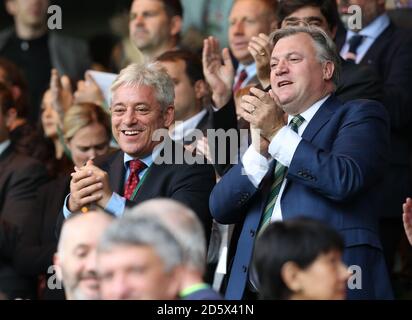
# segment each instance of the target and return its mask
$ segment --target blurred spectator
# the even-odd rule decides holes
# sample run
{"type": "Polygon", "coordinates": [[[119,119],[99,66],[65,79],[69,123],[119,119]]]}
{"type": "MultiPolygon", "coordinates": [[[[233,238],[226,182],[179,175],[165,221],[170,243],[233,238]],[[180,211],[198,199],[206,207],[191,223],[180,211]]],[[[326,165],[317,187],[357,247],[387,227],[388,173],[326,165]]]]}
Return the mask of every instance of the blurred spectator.
{"type": "Polygon", "coordinates": [[[180,0],[134,0],[130,9],[129,22],[129,26],[130,38],[143,55],[146,62],[154,59],[161,54],[166,51],[174,49],[179,45],[180,35],[183,19],[183,9],[180,0]]]}
{"type": "Polygon", "coordinates": [[[15,28],[6,29],[0,33],[0,55],[6,57],[14,62],[23,70],[29,85],[30,98],[31,107],[28,114],[28,118],[31,123],[35,124],[39,116],[40,103],[42,95],[49,85],[50,71],[54,67],[62,74],[66,74],[74,81],[79,80],[90,64],[87,47],[84,43],[78,40],[63,36],[55,32],[49,32],[47,25],[47,11],[49,4],[49,0],[5,0],[6,9],[14,18],[15,28]]]}
{"type": "MultiPolygon", "coordinates": [[[[14,256],[14,264],[21,274],[35,276],[41,276],[42,281],[52,275],[48,273],[48,269],[52,263],[52,258],[55,251],[59,234],[56,235],[56,222],[65,197],[70,188],[70,176],[68,173],[51,181],[39,189],[34,213],[28,216],[24,223],[23,233],[14,256]]],[[[91,104],[84,104],[71,106],[64,116],[63,134],[69,152],[73,161],[69,166],[73,172],[73,165],[80,169],[88,160],[108,153],[111,134],[110,119],[106,111],[99,106],[91,104]]],[[[40,293],[42,299],[57,299],[62,296],[58,289],[51,291],[47,286],[45,291],[40,293]]]]}
{"type": "Polygon", "coordinates": [[[99,283],[96,268],[96,250],[102,234],[109,226],[112,223],[113,217],[105,213],[98,211],[91,211],[86,214],[78,214],[74,215],[64,223],[58,245],[57,251],[54,257],[54,262],[56,274],[58,278],[63,284],[67,300],[94,300],[99,299],[99,283]]]}
{"type": "MultiPolygon", "coordinates": [[[[13,227],[20,231],[24,224],[26,217],[33,213],[36,197],[36,192],[40,186],[44,184],[48,179],[46,170],[41,163],[27,156],[17,153],[13,148],[9,139],[9,135],[7,125],[7,112],[14,103],[13,96],[8,87],[0,83],[0,166],[1,170],[0,181],[0,219],[8,223],[13,227]]],[[[17,274],[14,268],[12,268],[10,263],[6,261],[2,261],[0,268],[0,291],[3,292],[11,299],[18,297],[25,298],[34,298],[33,280],[24,278],[17,274]]]]}
{"type": "Polygon", "coordinates": [[[184,263],[185,249],[175,237],[161,222],[151,217],[138,217],[128,218],[124,217],[111,224],[104,233],[98,246],[97,257],[97,268],[100,281],[101,299],[106,300],[170,300],[177,299],[180,289],[182,275],[184,271],[182,267],[184,263]]]}
{"type": "Polygon", "coordinates": [[[378,0],[349,0],[349,5],[359,5],[362,10],[362,25],[360,30],[347,30],[344,44],[340,50],[341,56],[357,64],[370,66],[376,70],[383,82],[383,102],[389,114],[391,131],[391,152],[389,156],[389,163],[383,183],[386,187],[386,191],[382,195],[383,206],[380,215],[380,235],[389,271],[392,272],[395,257],[403,231],[401,206],[405,198],[412,193],[412,177],[410,165],[411,139],[410,124],[412,120],[412,92],[410,88],[412,81],[412,37],[409,30],[396,27],[387,14],[384,1],[378,0]]]}
{"type": "Polygon", "coordinates": [[[144,217],[148,219],[154,218],[159,220],[174,236],[179,243],[185,253],[184,258],[183,269],[179,295],[181,299],[192,300],[218,300],[223,299],[218,293],[211,289],[209,285],[204,282],[204,276],[206,269],[206,243],[203,229],[201,224],[195,213],[190,209],[184,205],[176,201],[168,199],[154,199],[146,201],[130,210],[125,213],[125,217],[132,219],[144,217]]]}
{"type": "MultiPolygon", "coordinates": [[[[229,28],[228,35],[230,50],[236,60],[239,64],[236,71],[234,81],[233,92],[249,84],[259,84],[257,67],[253,56],[249,49],[253,40],[252,50],[253,54],[268,58],[270,57],[270,48],[267,36],[277,28],[276,14],[277,6],[277,0],[235,0],[229,15],[229,28]]],[[[266,88],[267,83],[261,85],[266,88]]]]}
{"type": "Polygon", "coordinates": [[[22,73],[16,65],[7,59],[0,58],[0,81],[6,84],[13,94],[14,102],[7,111],[7,125],[9,132],[9,136],[11,143],[16,151],[34,158],[44,163],[51,177],[54,172],[54,164],[53,166],[54,152],[53,145],[43,136],[38,128],[29,123],[27,119],[28,103],[28,91],[26,82],[22,73]]]}
{"type": "Polygon", "coordinates": [[[260,299],[275,300],[341,300],[346,298],[346,286],[350,273],[342,261],[342,254],[344,247],[343,239],[335,230],[314,219],[302,218],[279,222],[275,222],[269,225],[257,240],[254,259],[260,285],[259,292],[260,299]]]}

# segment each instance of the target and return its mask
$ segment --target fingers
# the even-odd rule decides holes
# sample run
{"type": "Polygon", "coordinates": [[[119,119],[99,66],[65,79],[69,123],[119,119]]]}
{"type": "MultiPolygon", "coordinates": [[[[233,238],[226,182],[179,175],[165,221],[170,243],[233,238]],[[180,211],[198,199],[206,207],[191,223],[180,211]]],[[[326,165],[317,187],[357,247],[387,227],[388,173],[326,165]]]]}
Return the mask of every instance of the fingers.
{"type": "Polygon", "coordinates": [[[92,170],[80,170],[79,171],[72,173],[71,176],[72,177],[71,181],[73,184],[77,184],[81,187],[83,187],[89,185],[93,183],[99,182],[101,181],[101,177],[97,177],[92,170]]]}
{"type": "Polygon", "coordinates": [[[280,105],[281,107],[281,105],[280,101],[278,97],[271,88],[269,91],[270,98],[271,97],[279,107],[280,105]]]}
{"type": "Polygon", "coordinates": [[[77,200],[84,199],[91,196],[97,196],[102,197],[103,195],[103,191],[102,193],[103,187],[101,183],[95,183],[93,184],[88,186],[72,192],[75,196],[77,200]]]}
{"type": "MultiPolygon", "coordinates": [[[[230,55],[229,50],[228,48],[224,48],[221,55],[223,60],[224,65],[227,66],[233,70],[234,70],[233,63],[230,55]]],[[[234,71],[233,72],[234,74],[234,71]]]]}
{"type": "Polygon", "coordinates": [[[65,90],[71,93],[72,91],[72,87],[70,79],[67,75],[63,75],[61,78],[61,87],[65,90]]]}
{"type": "Polygon", "coordinates": [[[57,69],[53,68],[51,71],[50,85],[50,89],[55,90],[57,90],[59,87],[59,75],[57,69]]]}
{"type": "Polygon", "coordinates": [[[405,203],[403,205],[403,212],[408,215],[412,218],[412,200],[411,198],[407,198],[405,203]]]}

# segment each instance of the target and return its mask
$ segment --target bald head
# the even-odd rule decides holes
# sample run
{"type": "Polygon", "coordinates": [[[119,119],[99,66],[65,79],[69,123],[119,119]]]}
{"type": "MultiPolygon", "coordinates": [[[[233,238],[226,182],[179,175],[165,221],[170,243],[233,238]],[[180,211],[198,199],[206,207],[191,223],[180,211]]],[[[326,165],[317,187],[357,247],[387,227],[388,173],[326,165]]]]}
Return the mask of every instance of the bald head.
{"type": "Polygon", "coordinates": [[[63,282],[65,289],[67,299],[71,300],[90,299],[97,299],[99,291],[96,269],[96,251],[97,245],[103,233],[113,220],[113,217],[103,212],[91,211],[85,214],[77,214],[72,216],[66,220],[63,226],[58,245],[58,250],[54,258],[54,262],[59,280],[63,282]]]}
{"type": "Polygon", "coordinates": [[[91,242],[95,242],[94,239],[98,241],[101,235],[108,225],[113,221],[113,217],[103,212],[97,211],[90,211],[85,214],[77,214],[73,215],[64,222],[58,244],[58,253],[60,254],[65,251],[65,247],[72,247],[74,243],[91,242]]]}

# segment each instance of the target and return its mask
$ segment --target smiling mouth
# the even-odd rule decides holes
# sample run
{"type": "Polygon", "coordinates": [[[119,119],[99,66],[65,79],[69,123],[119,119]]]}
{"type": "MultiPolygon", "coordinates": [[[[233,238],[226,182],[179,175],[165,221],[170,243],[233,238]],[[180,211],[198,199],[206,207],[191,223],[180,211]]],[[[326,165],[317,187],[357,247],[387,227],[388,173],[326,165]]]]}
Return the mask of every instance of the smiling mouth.
{"type": "Polygon", "coordinates": [[[139,134],[141,132],[138,130],[121,130],[122,133],[127,136],[135,136],[139,134]]]}
{"type": "Polygon", "coordinates": [[[276,85],[280,88],[285,86],[288,85],[292,84],[292,82],[290,81],[285,80],[285,81],[278,82],[278,85],[276,85]]]}

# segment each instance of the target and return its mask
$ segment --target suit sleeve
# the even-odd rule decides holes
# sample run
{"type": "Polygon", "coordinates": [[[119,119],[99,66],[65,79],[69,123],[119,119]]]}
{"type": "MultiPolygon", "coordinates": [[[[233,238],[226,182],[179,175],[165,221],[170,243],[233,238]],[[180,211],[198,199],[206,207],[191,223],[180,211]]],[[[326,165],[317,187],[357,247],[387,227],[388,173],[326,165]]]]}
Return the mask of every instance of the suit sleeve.
{"type": "MultiPolygon", "coordinates": [[[[217,130],[221,129],[227,132],[230,130],[238,130],[237,119],[235,107],[235,103],[232,94],[232,96],[228,103],[217,111],[213,113],[213,128],[217,130]]],[[[237,152],[233,152],[230,147],[229,143],[225,143],[225,156],[225,163],[218,163],[214,164],[215,169],[219,176],[223,176],[230,168],[232,163],[235,162],[231,159],[236,159],[237,155],[237,152]]],[[[215,138],[214,144],[215,148],[210,151],[215,154],[212,154],[212,159],[218,159],[219,151],[219,142],[215,138]]],[[[236,142],[239,143],[239,141],[236,142]]]]}
{"type": "Polygon", "coordinates": [[[214,219],[220,223],[225,224],[232,224],[241,222],[245,215],[246,209],[254,195],[259,189],[255,187],[243,171],[243,165],[240,163],[231,168],[222,178],[212,191],[209,202],[211,213],[214,219]]]}
{"type": "MultiPolygon", "coordinates": [[[[42,234],[52,227],[45,225],[46,217],[44,216],[51,214],[50,210],[59,210],[51,204],[50,198],[55,197],[61,197],[61,195],[55,193],[57,184],[52,182],[40,188],[38,194],[38,199],[36,203],[36,210],[27,216],[22,231],[23,231],[14,255],[14,265],[21,274],[34,276],[42,273],[46,273],[48,268],[53,262],[53,256],[57,248],[57,237],[45,243],[41,242],[42,234]]],[[[57,212],[52,215],[57,217],[57,212]]]]}
{"type": "Polygon", "coordinates": [[[40,186],[47,182],[48,178],[45,167],[40,163],[34,162],[21,169],[14,171],[11,177],[7,188],[7,192],[1,214],[2,218],[18,227],[22,226],[28,214],[32,212],[35,206],[37,191],[40,186]]]}
{"type": "Polygon", "coordinates": [[[212,165],[206,165],[196,164],[190,166],[190,169],[183,167],[180,173],[174,182],[170,184],[171,191],[170,198],[182,202],[192,209],[198,216],[204,227],[206,237],[208,242],[210,237],[212,222],[212,218],[210,214],[208,203],[210,194],[215,184],[215,173],[212,165]]]}
{"type": "Polygon", "coordinates": [[[360,105],[350,105],[345,116],[341,121],[335,137],[330,137],[333,142],[329,151],[322,149],[302,138],[293,156],[286,179],[302,184],[311,189],[334,201],[345,201],[360,194],[363,190],[378,182],[382,176],[386,166],[389,147],[389,126],[387,116],[384,109],[380,104],[372,102],[364,102],[360,105]]]}

